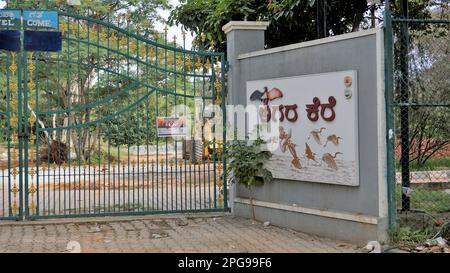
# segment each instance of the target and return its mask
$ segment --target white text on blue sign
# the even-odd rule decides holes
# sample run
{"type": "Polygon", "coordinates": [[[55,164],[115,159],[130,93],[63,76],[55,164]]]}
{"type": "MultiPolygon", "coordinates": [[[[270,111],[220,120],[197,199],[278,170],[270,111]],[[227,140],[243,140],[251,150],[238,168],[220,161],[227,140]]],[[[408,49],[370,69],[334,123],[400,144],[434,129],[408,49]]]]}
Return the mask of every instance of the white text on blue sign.
{"type": "Polygon", "coordinates": [[[58,16],[57,12],[39,11],[24,11],[23,15],[25,26],[29,27],[46,28],[50,28],[57,29],[58,27],[58,16]]]}

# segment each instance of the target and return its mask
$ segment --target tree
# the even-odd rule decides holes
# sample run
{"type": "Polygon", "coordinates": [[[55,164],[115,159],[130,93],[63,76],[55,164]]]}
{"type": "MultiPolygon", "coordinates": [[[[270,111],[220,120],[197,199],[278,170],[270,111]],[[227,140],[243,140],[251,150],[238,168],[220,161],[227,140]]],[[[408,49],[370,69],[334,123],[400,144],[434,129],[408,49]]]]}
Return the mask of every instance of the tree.
{"type": "MultiPolygon", "coordinates": [[[[81,0],[79,5],[70,5],[71,1],[63,0],[10,0],[6,1],[9,8],[34,9],[54,9],[78,14],[105,21],[110,20],[118,16],[126,17],[132,30],[140,30],[139,35],[149,38],[155,34],[153,27],[156,22],[163,20],[158,11],[159,8],[165,10],[171,7],[167,0],[148,0],[144,1],[134,0],[81,0]]],[[[120,26],[125,28],[124,20],[120,26]]]]}
{"type": "MultiPolygon", "coordinates": [[[[63,49],[60,53],[49,53],[37,52],[32,55],[28,54],[29,58],[28,63],[34,65],[33,76],[29,78],[28,103],[30,128],[38,126],[44,129],[77,126],[76,129],[54,130],[47,130],[45,134],[40,141],[44,141],[51,148],[53,142],[68,144],[77,155],[78,160],[83,162],[89,159],[99,142],[102,128],[98,125],[82,126],[100,117],[105,110],[118,109],[113,100],[103,104],[87,106],[105,97],[124,90],[125,100],[129,101],[143,90],[130,87],[131,83],[125,78],[145,78],[144,74],[150,71],[136,71],[137,61],[130,63],[129,55],[136,59],[142,58],[142,51],[137,50],[145,44],[135,39],[130,39],[125,35],[106,27],[84,20],[77,20],[72,17],[60,16],[60,31],[64,32],[63,49]],[[53,114],[35,115],[38,106],[41,112],[54,112],[53,114]],[[120,54],[112,54],[107,48],[117,49],[120,54]],[[39,101],[32,99],[37,97],[39,91],[39,101]],[[113,69],[114,73],[104,72],[113,69]]],[[[81,1],[81,6],[72,6],[63,1],[43,1],[26,0],[8,2],[8,8],[37,9],[47,8],[60,10],[108,22],[128,31],[136,33],[145,38],[152,38],[156,33],[153,28],[154,20],[161,20],[156,9],[169,7],[167,0],[155,0],[147,1],[123,0],[103,1],[89,0],[81,1]]],[[[156,80],[161,78],[160,73],[153,74],[147,81],[153,81],[154,86],[161,85],[156,80]]],[[[6,71],[6,54],[0,57],[0,69],[6,71]]],[[[0,81],[2,91],[6,83],[3,77],[0,81]]]]}
{"type": "MultiPolygon", "coordinates": [[[[185,29],[198,35],[194,43],[200,48],[213,48],[218,51],[226,52],[226,39],[221,27],[232,20],[249,20],[253,21],[264,20],[269,21],[270,25],[266,33],[266,43],[269,48],[316,39],[317,35],[317,10],[318,0],[182,0],[180,5],[174,8],[169,18],[169,23],[173,25],[181,25],[185,29]],[[201,33],[205,33],[206,41],[202,42],[201,33]]],[[[382,12],[384,8],[384,0],[377,4],[373,1],[361,0],[348,1],[344,0],[327,0],[325,5],[327,31],[326,36],[331,36],[358,31],[366,26],[374,27],[383,21],[382,12]]],[[[409,5],[409,13],[412,18],[430,18],[430,8],[447,6],[446,1],[434,0],[410,0],[409,5]]],[[[391,9],[394,16],[398,16],[400,9],[398,1],[391,1],[391,9]]]]}
{"type": "MultiPolygon", "coordinates": [[[[450,48],[449,38],[450,32],[448,25],[424,23],[409,25],[409,34],[408,67],[409,77],[408,81],[409,101],[413,106],[409,108],[409,161],[414,162],[421,167],[425,165],[429,159],[433,157],[450,144],[450,129],[449,125],[450,113],[446,107],[432,105],[447,105],[450,101],[450,87],[448,59],[450,48]]],[[[435,19],[448,19],[450,4],[438,1],[420,2],[421,9],[416,5],[411,8],[419,15],[431,17],[435,19]]],[[[400,59],[399,48],[400,40],[395,44],[396,56],[396,77],[400,80],[400,59]]],[[[399,85],[397,83],[396,94],[396,100],[401,101],[399,85]]],[[[402,115],[397,115],[397,123],[401,122],[402,115]]]]}
{"type": "MultiPolygon", "coordinates": [[[[182,25],[185,29],[198,34],[205,33],[206,41],[202,46],[207,48],[213,46],[219,51],[226,51],[226,40],[221,27],[232,20],[267,20],[271,23],[266,35],[266,42],[268,47],[273,47],[315,39],[317,35],[316,28],[316,13],[315,0],[185,0],[173,10],[169,19],[170,24],[182,25]]],[[[368,9],[367,0],[359,0],[355,1],[327,1],[327,23],[329,35],[335,35],[358,30],[359,25],[364,19],[364,14],[368,9]]],[[[201,43],[201,39],[196,39],[197,46],[201,43]]]]}

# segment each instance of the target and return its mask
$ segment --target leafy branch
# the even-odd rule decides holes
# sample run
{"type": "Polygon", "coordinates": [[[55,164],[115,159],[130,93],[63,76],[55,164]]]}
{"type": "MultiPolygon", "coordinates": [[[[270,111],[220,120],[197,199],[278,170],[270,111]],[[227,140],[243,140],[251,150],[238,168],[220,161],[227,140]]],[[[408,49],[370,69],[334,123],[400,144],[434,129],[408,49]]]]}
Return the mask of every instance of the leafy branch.
{"type": "Polygon", "coordinates": [[[273,177],[272,174],[264,165],[272,156],[271,152],[263,149],[263,146],[266,142],[259,138],[254,141],[235,141],[227,147],[227,150],[225,156],[229,163],[227,171],[228,175],[234,175],[234,176],[238,183],[242,184],[249,188],[258,182],[267,182],[271,181],[273,177]]]}

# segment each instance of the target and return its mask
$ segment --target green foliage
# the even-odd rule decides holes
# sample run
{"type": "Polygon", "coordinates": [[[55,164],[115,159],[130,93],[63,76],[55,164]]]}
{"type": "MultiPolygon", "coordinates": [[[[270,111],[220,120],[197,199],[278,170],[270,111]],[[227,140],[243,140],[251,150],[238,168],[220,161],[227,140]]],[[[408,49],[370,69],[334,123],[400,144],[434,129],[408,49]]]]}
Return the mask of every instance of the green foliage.
{"type": "MultiPolygon", "coordinates": [[[[271,22],[266,34],[266,43],[269,48],[316,39],[317,35],[317,0],[182,0],[180,5],[173,10],[169,19],[170,24],[182,25],[185,29],[197,34],[204,33],[206,37],[204,44],[199,37],[195,42],[203,47],[211,47],[214,43],[215,49],[222,52],[226,52],[226,38],[221,27],[230,21],[240,21],[244,20],[255,21],[265,20],[271,22]]],[[[357,31],[364,25],[369,26],[372,22],[372,16],[368,12],[374,7],[374,15],[381,13],[384,8],[382,5],[369,5],[367,0],[357,0],[351,1],[340,0],[336,1],[328,1],[326,6],[328,35],[337,35],[357,31]]],[[[439,1],[409,1],[409,14],[411,18],[430,18],[432,8],[440,5],[445,6],[439,1]]],[[[399,1],[391,1],[391,8],[394,15],[399,16],[399,1]]],[[[381,23],[382,18],[376,18],[375,22],[381,23]]]]}
{"type": "Polygon", "coordinates": [[[250,187],[259,182],[268,182],[272,180],[272,173],[263,166],[272,156],[271,152],[263,150],[262,147],[265,143],[262,139],[258,139],[255,141],[236,141],[227,147],[227,150],[225,156],[229,162],[227,170],[228,174],[232,173],[235,177],[238,183],[245,185],[246,187],[250,187]]]}
{"type": "MultiPolygon", "coordinates": [[[[438,6],[439,1],[427,0],[423,0],[413,1],[409,0],[408,3],[408,13],[410,18],[421,19],[423,19],[430,18],[431,14],[430,13],[430,8],[433,8],[438,6]]],[[[400,2],[402,1],[390,1],[390,6],[392,13],[393,17],[400,17],[400,2]]]]}
{"type": "MultiPolygon", "coordinates": [[[[108,153],[108,148],[107,146],[105,147],[101,147],[100,149],[97,147],[91,152],[90,157],[86,160],[72,159],[70,164],[75,166],[79,164],[90,164],[94,165],[99,164],[106,164],[118,162],[117,149],[111,149],[108,153]]],[[[123,153],[123,154],[127,154],[127,153],[126,149],[123,153]]],[[[104,146],[106,145],[101,145],[104,146]]]]}
{"type": "MultiPolygon", "coordinates": [[[[445,151],[450,144],[450,127],[448,121],[450,117],[450,111],[445,107],[433,107],[437,105],[445,105],[450,103],[450,83],[448,62],[450,49],[449,37],[450,33],[450,24],[433,24],[424,22],[417,24],[408,24],[409,36],[408,44],[409,50],[407,60],[409,69],[407,78],[408,98],[402,96],[401,82],[405,79],[401,76],[401,67],[403,59],[401,49],[405,39],[400,39],[401,35],[399,28],[401,24],[394,24],[397,38],[394,47],[394,56],[395,98],[396,102],[403,102],[407,99],[411,104],[426,105],[430,107],[410,107],[409,112],[410,150],[409,159],[414,168],[426,169],[430,166],[436,166],[435,162],[428,165],[429,160],[434,160],[441,151],[445,151]]],[[[410,8],[421,18],[431,16],[435,19],[445,18],[444,11],[437,8],[433,9],[434,13],[430,15],[430,8],[420,13],[418,12],[425,7],[427,3],[410,4],[410,8]]],[[[400,124],[404,116],[400,114],[401,109],[397,106],[395,123],[400,124]]],[[[400,139],[401,131],[398,125],[396,132],[400,139]]]]}
{"type": "MultiPolygon", "coordinates": [[[[167,0],[148,0],[144,1],[134,0],[80,0],[80,5],[69,5],[66,0],[16,0],[8,1],[8,8],[37,9],[54,9],[87,16],[106,21],[119,16],[126,18],[131,29],[138,31],[141,36],[150,37],[154,35],[153,25],[157,22],[163,19],[158,11],[160,9],[168,9],[171,7],[167,0]]],[[[124,27],[125,23],[123,22],[119,26],[124,27]]]]}
{"type": "Polygon", "coordinates": [[[214,12],[215,8],[214,1],[208,0],[192,0],[188,1],[184,0],[181,0],[181,5],[175,7],[168,22],[175,23],[182,23],[185,29],[190,30],[196,33],[200,33],[204,30],[203,26],[206,24],[206,20],[210,14],[214,12]],[[186,16],[189,14],[190,16],[186,16]]]}
{"type": "MultiPolygon", "coordinates": [[[[427,171],[442,170],[446,170],[450,169],[450,157],[443,157],[441,158],[432,158],[428,160],[427,160],[425,164],[419,164],[415,161],[410,164],[410,169],[413,171],[427,171]]],[[[398,163],[397,166],[400,167],[400,163],[398,163]]]]}
{"type": "MultiPolygon", "coordinates": [[[[316,38],[316,12],[315,1],[309,0],[214,0],[185,0],[173,10],[169,19],[169,24],[181,24],[186,29],[196,33],[205,33],[207,38],[205,46],[207,47],[214,41],[219,51],[226,51],[225,35],[222,30],[222,26],[233,20],[247,20],[251,21],[266,20],[271,22],[266,37],[267,47],[274,47],[309,40],[316,38]]],[[[327,24],[331,33],[335,35],[350,31],[359,26],[367,9],[367,0],[358,0],[356,1],[329,1],[327,7],[328,11],[327,24]]],[[[197,39],[197,43],[202,42],[197,39]]]]}
{"type": "Polygon", "coordinates": [[[428,230],[424,229],[412,229],[409,227],[398,227],[391,230],[390,229],[389,236],[392,244],[393,243],[399,245],[413,246],[418,244],[423,243],[428,239],[430,238],[430,233],[428,230]]]}
{"type": "MultiPolygon", "coordinates": [[[[127,144],[132,145],[155,141],[155,128],[155,112],[165,116],[175,103],[180,103],[180,97],[153,92],[152,88],[143,87],[142,83],[171,92],[191,94],[193,83],[180,75],[174,76],[157,69],[150,69],[149,62],[150,49],[141,51],[147,44],[109,27],[82,19],[76,20],[70,16],[60,16],[60,29],[63,33],[63,44],[62,51],[58,53],[49,53],[37,52],[28,60],[28,64],[34,63],[35,68],[33,79],[37,87],[28,89],[29,107],[43,112],[58,110],[56,115],[40,114],[38,119],[46,128],[69,127],[91,123],[91,126],[81,126],[76,129],[62,130],[54,134],[51,130],[49,138],[60,138],[67,143],[71,137],[71,148],[80,160],[100,158],[94,152],[97,144],[94,139],[109,141],[112,146],[127,144]],[[185,80],[186,90],[177,90],[185,80]],[[136,79],[140,84],[131,83],[129,78],[136,79]],[[141,104],[129,106],[143,98],[141,104]],[[95,122],[105,118],[103,122],[95,122]],[[39,92],[39,99],[35,99],[39,92]],[[69,112],[68,109],[77,109],[69,112]],[[149,97],[146,101],[144,95],[149,97]]],[[[146,1],[128,0],[111,0],[107,1],[89,0],[81,0],[81,6],[69,6],[66,1],[44,1],[24,0],[22,1],[9,1],[8,8],[39,9],[58,10],[80,15],[110,23],[130,33],[136,33],[145,38],[153,38],[155,33],[153,26],[156,21],[162,21],[159,10],[169,8],[168,0],[150,0],[146,1]]],[[[11,61],[6,53],[0,53],[0,88],[1,112],[6,106],[6,73],[11,61]]],[[[45,136],[41,136],[39,144],[44,144],[45,136]]],[[[0,125],[6,122],[3,115],[0,119],[0,125]]]]}
{"type": "MultiPolygon", "coordinates": [[[[113,146],[126,145],[142,145],[146,143],[156,139],[156,130],[147,130],[146,125],[147,122],[145,112],[144,110],[140,110],[136,111],[131,111],[126,114],[118,116],[116,119],[113,119],[103,124],[104,128],[103,130],[104,134],[104,140],[108,142],[108,139],[113,146]]],[[[155,122],[150,123],[152,126],[154,126],[155,122]]]]}
{"type": "Polygon", "coordinates": [[[442,227],[441,226],[441,230],[440,232],[443,238],[447,239],[445,240],[450,240],[450,221],[446,221],[448,222],[444,223],[442,227]]]}
{"type": "MultiPolygon", "coordinates": [[[[421,211],[429,213],[445,213],[450,212],[450,194],[449,194],[442,190],[415,189],[414,188],[410,196],[411,204],[411,208],[414,210],[421,211]]],[[[399,184],[396,189],[396,193],[397,207],[401,207],[401,201],[402,199],[401,188],[399,184]]]]}

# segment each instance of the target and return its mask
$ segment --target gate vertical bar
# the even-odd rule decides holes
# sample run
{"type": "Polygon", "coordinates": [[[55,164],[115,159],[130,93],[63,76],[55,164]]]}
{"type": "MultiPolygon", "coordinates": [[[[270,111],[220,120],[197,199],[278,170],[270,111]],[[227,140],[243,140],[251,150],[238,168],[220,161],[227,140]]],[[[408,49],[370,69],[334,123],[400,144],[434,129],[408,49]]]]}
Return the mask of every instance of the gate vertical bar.
{"type": "MultiPolygon", "coordinates": [[[[18,84],[17,97],[18,101],[17,108],[17,125],[18,139],[19,161],[19,205],[19,219],[23,219],[24,203],[23,194],[24,190],[23,175],[23,140],[22,135],[23,137],[22,116],[23,116],[22,109],[23,74],[24,65],[23,62],[24,61],[23,54],[24,50],[23,49],[23,45],[21,42],[21,48],[19,53],[17,57],[18,67],[18,84]]],[[[23,40],[23,28],[21,25],[21,40],[23,40]]]]}
{"type": "MultiPolygon", "coordinates": [[[[12,192],[11,169],[11,150],[12,134],[13,134],[11,126],[11,97],[12,99],[11,90],[10,84],[11,86],[11,59],[10,54],[6,54],[7,64],[6,78],[7,78],[6,98],[7,102],[6,116],[8,120],[7,125],[7,156],[8,160],[7,165],[8,168],[7,173],[7,187],[8,191],[7,195],[8,201],[6,204],[8,209],[7,213],[5,209],[4,204],[2,204],[3,208],[3,215],[0,216],[5,216],[6,212],[8,217],[13,217],[12,204],[12,192]]],[[[2,170],[2,186],[4,185],[4,181],[5,177],[4,174],[4,170],[2,170]]],[[[2,192],[2,199],[4,195],[4,192],[2,192]]],[[[14,77],[14,73],[12,76],[14,77]]]]}
{"type": "MultiPolygon", "coordinates": [[[[409,153],[409,106],[405,105],[400,107],[401,137],[401,159],[400,157],[401,164],[402,186],[402,210],[407,211],[410,209],[410,198],[408,193],[410,185],[409,153]]],[[[400,26],[400,69],[401,75],[399,80],[400,92],[400,99],[401,103],[408,104],[409,100],[409,76],[408,65],[409,35],[408,22],[402,22],[400,26]]],[[[406,19],[408,18],[408,5],[407,0],[402,0],[400,4],[400,14],[401,18],[406,19]]]]}
{"type": "Polygon", "coordinates": [[[226,147],[226,143],[227,139],[226,136],[227,132],[226,127],[227,129],[227,124],[226,117],[227,119],[226,106],[226,101],[225,78],[226,72],[225,61],[225,57],[223,53],[221,56],[221,83],[222,89],[221,87],[222,109],[222,120],[223,118],[222,125],[223,130],[222,149],[221,154],[222,158],[219,160],[222,160],[223,169],[222,173],[223,185],[224,207],[224,210],[228,210],[228,194],[227,183],[226,166],[227,168],[225,155],[226,147]]]}
{"type": "Polygon", "coordinates": [[[385,54],[384,58],[385,66],[384,65],[385,73],[385,94],[386,116],[386,127],[387,136],[386,134],[387,152],[387,169],[388,207],[389,226],[392,228],[395,224],[395,214],[396,210],[395,191],[396,191],[395,184],[395,146],[393,109],[392,105],[393,101],[393,42],[392,19],[392,15],[390,10],[389,1],[387,0],[384,17],[384,50],[385,54]]]}
{"type": "Polygon", "coordinates": [[[24,178],[24,190],[23,190],[25,205],[24,210],[25,208],[25,218],[28,219],[30,215],[29,199],[28,196],[29,189],[28,182],[28,128],[28,112],[27,108],[28,102],[28,67],[27,52],[24,50],[22,50],[23,66],[22,65],[24,75],[23,82],[23,97],[22,110],[23,128],[21,139],[22,141],[22,153],[23,151],[22,159],[23,163],[22,175],[24,178]]]}

